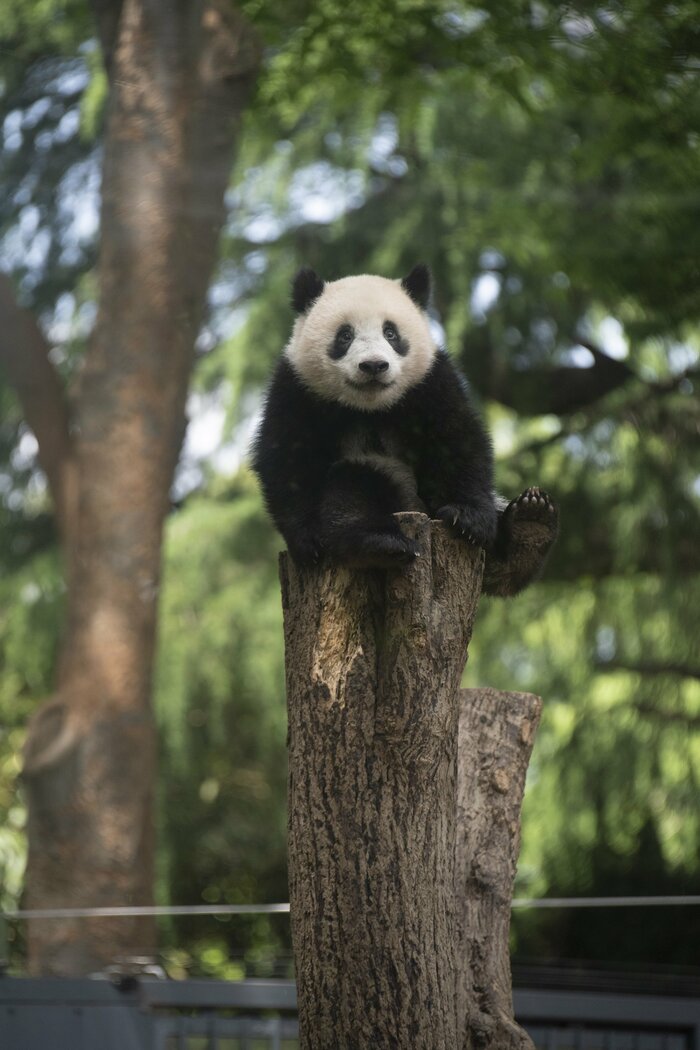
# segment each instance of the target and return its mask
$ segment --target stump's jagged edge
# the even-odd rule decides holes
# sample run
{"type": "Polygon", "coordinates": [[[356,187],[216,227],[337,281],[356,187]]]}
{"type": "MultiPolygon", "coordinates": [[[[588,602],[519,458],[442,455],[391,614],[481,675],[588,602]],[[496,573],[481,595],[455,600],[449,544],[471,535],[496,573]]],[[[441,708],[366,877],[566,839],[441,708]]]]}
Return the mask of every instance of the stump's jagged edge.
{"type": "Polygon", "coordinates": [[[297,975],[301,1044],[304,1050],[358,1050],[365,1047],[419,1050],[452,1050],[461,1043],[461,1026],[457,1019],[455,900],[455,800],[460,681],[481,586],[484,553],[452,538],[444,527],[420,514],[398,515],[402,529],[419,543],[421,556],[408,570],[383,572],[324,568],[300,571],[287,555],[281,558],[289,728],[289,854],[291,917],[297,975]]]}

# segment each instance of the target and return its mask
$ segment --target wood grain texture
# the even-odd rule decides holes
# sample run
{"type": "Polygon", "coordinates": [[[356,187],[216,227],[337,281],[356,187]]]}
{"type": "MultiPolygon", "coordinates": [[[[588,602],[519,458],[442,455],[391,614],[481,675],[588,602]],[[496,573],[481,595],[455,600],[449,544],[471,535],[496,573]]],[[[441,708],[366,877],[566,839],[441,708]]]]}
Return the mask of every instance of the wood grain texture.
{"type": "Polygon", "coordinates": [[[288,555],[281,558],[286,645],[289,724],[289,848],[290,894],[303,1050],[350,1050],[392,1048],[454,1050],[462,1034],[456,1006],[455,851],[455,800],[460,681],[480,589],[484,554],[450,537],[444,527],[420,514],[399,515],[402,528],[420,544],[421,558],[405,572],[353,571],[340,568],[299,571],[288,555]]]}

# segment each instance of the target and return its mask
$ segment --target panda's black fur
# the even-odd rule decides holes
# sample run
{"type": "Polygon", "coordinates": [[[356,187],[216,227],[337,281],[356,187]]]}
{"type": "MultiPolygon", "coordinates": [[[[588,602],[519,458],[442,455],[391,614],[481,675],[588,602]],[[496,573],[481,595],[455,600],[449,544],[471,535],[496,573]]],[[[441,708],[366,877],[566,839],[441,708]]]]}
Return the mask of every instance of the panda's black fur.
{"type": "MultiPolygon", "coordinates": [[[[556,514],[546,494],[531,489],[507,506],[494,497],[492,445],[484,426],[471,402],[465,382],[443,350],[424,350],[424,374],[393,403],[368,410],[321,395],[301,376],[286,353],[278,363],[268,391],[262,422],[254,444],[253,466],[261,481],[268,508],[295,561],[303,565],[323,559],[360,567],[390,567],[409,562],[417,555],[415,545],[400,529],[393,514],[416,509],[443,520],[455,533],[488,550],[484,590],[500,594],[513,594],[537,574],[556,534],[556,514]]],[[[311,270],[301,270],[294,281],[292,299],[297,314],[307,315],[329,287],[311,270]]],[[[416,267],[401,285],[409,310],[425,311],[430,293],[430,278],[426,267],[416,267]]],[[[413,352],[400,331],[390,332],[392,349],[399,356],[413,352]]],[[[313,354],[334,356],[332,343],[312,348],[313,354]]],[[[390,368],[375,357],[357,367],[390,368]]],[[[379,381],[358,372],[358,378],[375,387],[379,381]]],[[[349,392],[355,399],[364,397],[362,385],[358,382],[359,393],[349,392]]]]}

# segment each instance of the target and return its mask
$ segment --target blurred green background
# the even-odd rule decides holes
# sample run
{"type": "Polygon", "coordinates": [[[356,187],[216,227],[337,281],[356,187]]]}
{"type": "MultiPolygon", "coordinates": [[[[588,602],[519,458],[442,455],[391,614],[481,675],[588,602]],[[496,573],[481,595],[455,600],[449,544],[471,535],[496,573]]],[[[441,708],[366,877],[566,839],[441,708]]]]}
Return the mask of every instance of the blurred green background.
{"type": "MultiPolygon", "coordinates": [[[[328,279],[362,271],[400,277],[418,260],[430,264],[435,280],[435,322],[469,378],[496,440],[498,489],[511,497],[531,483],[547,488],[561,505],[562,534],[543,581],[514,601],[482,601],[464,683],[536,692],[546,701],[526,794],[517,896],[699,894],[700,622],[700,9],[694,0],[592,5],[510,0],[479,5],[402,0],[246,2],[239,4],[265,43],[264,65],[246,120],[188,408],[190,424],[175,482],[167,531],[156,692],[160,736],[158,903],[252,903],[285,900],[285,720],[281,611],[275,557],[281,543],[267,519],[245,457],[266,377],[290,330],[289,281],[298,265],[311,265],[328,279]]],[[[17,0],[0,11],[0,261],[51,338],[55,362],[67,379],[76,374],[92,323],[105,81],[87,7],[77,0],[17,0]]],[[[17,907],[22,892],[24,807],[18,777],[26,720],[49,690],[64,600],[55,531],[34,442],[12,391],[0,373],[0,907],[17,907]]],[[[670,966],[697,964],[698,907],[589,911],[515,912],[514,957],[670,966]]],[[[170,972],[231,976],[288,972],[288,919],[250,917],[163,922],[163,952],[170,972]]],[[[12,959],[21,969],[22,931],[16,928],[12,959]]]]}

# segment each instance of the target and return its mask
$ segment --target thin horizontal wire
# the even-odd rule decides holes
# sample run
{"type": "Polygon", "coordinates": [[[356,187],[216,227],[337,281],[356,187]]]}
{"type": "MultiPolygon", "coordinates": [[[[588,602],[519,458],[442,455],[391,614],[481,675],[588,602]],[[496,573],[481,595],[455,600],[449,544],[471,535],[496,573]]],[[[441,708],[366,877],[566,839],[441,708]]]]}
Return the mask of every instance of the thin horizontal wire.
{"type": "MultiPolygon", "coordinates": [[[[119,918],[147,916],[176,916],[260,914],[273,914],[288,913],[290,909],[289,902],[268,904],[194,905],[176,906],[141,906],[83,907],[59,909],[21,909],[13,911],[0,912],[0,917],[9,920],[64,919],[73,918],[119,918]]],[[[678,906],[700,905],[700,895],[681,895],[675,896],[516,898],[512,901],[512,907],[537,909],[556,908],[600,908],[678,906]]]]}
{"type": "Polygon", "coordinates": [[[700,895],[679,895],[677,896],[584,897],[538,898],[515,898],[512,902],[512,908],[580,908],[643,907],[690,905],[700,905],[700,895]]]}
{"type": "Polygon", "coordinates": [[[289,913],[290,907],[288,903],[270,904],[208,905],[180,906],[125,906],[103,907],[80,907],[60,909],[22,909],[0,913],[0,917],[8,919],[35,919],[111,917],[168,916],[262,914],[289,913]]]}

